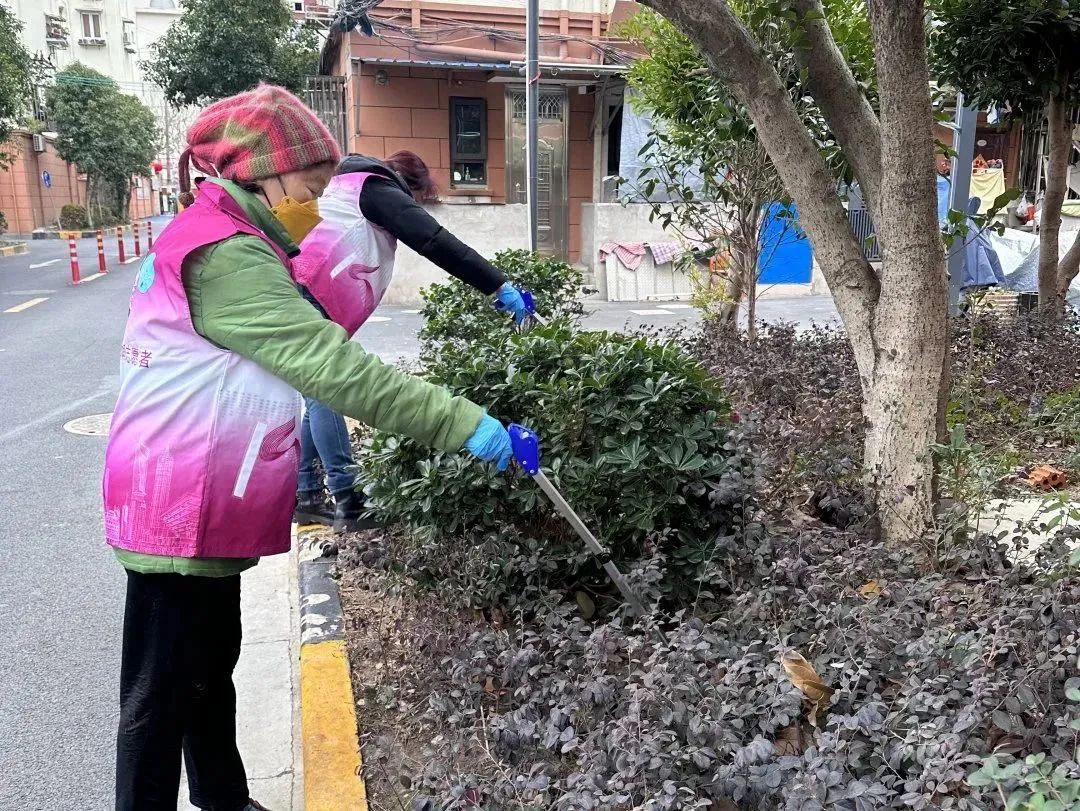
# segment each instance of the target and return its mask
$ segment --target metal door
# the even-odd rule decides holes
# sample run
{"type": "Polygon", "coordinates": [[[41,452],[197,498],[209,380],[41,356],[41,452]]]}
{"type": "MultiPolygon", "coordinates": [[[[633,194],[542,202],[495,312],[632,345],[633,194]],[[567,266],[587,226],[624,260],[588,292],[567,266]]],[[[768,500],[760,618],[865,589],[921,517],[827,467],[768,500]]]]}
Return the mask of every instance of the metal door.
{"type": "MultiPolygon", "coordinates": [[[[564,88],[542,87],[538,101],[538,246],[540,253],[567,259],[568,206],[567,189],[567,131],[568,105],[564,88]]],[[[507,200],[516,203],[527,203],[526,116],[525,88],[507,88],[507,200]]]]}

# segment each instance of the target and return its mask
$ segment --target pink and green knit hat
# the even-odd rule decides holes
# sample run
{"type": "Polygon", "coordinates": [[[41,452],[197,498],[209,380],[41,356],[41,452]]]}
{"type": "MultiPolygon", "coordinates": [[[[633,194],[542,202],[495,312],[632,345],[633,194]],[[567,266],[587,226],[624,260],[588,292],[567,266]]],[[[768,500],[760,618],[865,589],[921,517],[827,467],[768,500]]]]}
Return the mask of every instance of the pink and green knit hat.
{"type": "Polygon", "coordinates": [[[187,135],[188,146],[179,160],[181,190],[189,189],[189,162],[205,173],[240,182],[257,180],[307,168],[323,162],[338,162],[341,157],[340,148],[329,131],[312,110],[293,94],[278,86],[262,84],[254,89],[216,102],[202,111],[189,129],[187,135]]]}

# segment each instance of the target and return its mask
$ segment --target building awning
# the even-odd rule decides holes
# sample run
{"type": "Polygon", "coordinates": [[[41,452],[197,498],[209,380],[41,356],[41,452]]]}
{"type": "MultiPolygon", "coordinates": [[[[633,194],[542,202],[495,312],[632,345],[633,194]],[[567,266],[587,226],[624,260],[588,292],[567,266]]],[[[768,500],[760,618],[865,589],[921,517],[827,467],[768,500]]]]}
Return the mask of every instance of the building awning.
{"type": "MultiPolygon", "coordinates": [[[[506,71],[524,75],[525,66],[523,61],[492,62],[379,58],[353,57],[352,62],[368,65],[489,72],[494,71],[506,71]]],[[[590,77],[598,78],[624,75],[630,70],[630,65],[550,62],[540,62],[540,69],[542,74],[549,77],[563,77],[580,79],[590,77]]]]}
{"type": "MultiPolygon", "coordinates": [[[[624,75],[629,71],[631,65],[613,64],[597,64],[577,63],[545,62],[541,61],[539,65],[541,73],[552,77],[565,76],[577,78],[588,77],[593,77],[597,78],[624,75]]],[[[511,66],[515,71],[523,75],[525,71],[525,63],[521,61],[514,61],[511,66]]]]}
{"type": "Polygon", "coordinates": [[[509,61],[504,63],[439,60],[426,60],[379,58],[353,57],[351,62],[360,64],[414,68],[441,69],[476,71],[508,71],[513,69],[513,64],[509,61]]]}

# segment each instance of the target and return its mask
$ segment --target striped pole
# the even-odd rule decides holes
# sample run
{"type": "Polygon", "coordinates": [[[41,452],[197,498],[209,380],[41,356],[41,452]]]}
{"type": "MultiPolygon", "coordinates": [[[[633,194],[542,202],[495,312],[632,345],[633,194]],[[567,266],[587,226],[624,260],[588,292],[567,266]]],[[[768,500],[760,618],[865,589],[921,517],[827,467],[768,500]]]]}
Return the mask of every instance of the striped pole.
{"type": "Polygon", "coordinates": [[[125,264],[126,260],[122,226],[116,226],[116,233],[118,249],[118,260],[120,264],[125,264]]]}
{"type": "Polygon", "coordinates": [[[103,230],[97,229],[96,236],[98,255],[98,264],[99,272],[103,274],[107,273],[106,259],[104,249],[104,239],[103,230]]]}
{"type": "Polygon", "coordinates": [[[77,254],[77,245],[75,236],[69,232],[68,239],[69,255],[70,259],[72,284],[76,285],[80,284],[81,280],[77,254]]]}
{"type": "Polygon", "coordinates": [[[138,221],[134,221],[132,225],[134,240],[134,249],[135,257],[141,257],[140,224],[138,221]]]}
{"type": "Polygon", "coordinates": [[[148,251],[153,250],[153,242],[152,221],[146,221],[147,233],[147,247],[148,251]]]}

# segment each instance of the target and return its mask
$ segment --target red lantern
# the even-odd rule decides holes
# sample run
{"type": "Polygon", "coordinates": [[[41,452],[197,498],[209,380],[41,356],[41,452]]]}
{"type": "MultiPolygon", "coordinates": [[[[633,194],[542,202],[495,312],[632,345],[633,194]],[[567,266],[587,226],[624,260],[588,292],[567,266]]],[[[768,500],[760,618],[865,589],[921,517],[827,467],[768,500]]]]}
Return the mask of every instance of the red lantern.
{"type": "Polygon", "coordinates": [[[157,174],[161,172],[163,168],[163,164],[159,161],[154,161],[151,166],[155,174],[157,174]]]}

